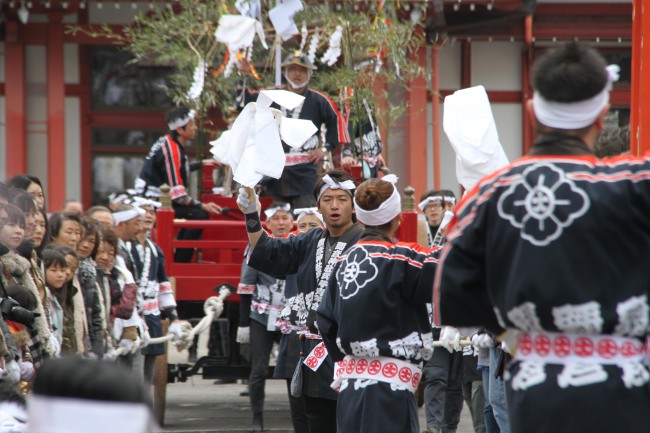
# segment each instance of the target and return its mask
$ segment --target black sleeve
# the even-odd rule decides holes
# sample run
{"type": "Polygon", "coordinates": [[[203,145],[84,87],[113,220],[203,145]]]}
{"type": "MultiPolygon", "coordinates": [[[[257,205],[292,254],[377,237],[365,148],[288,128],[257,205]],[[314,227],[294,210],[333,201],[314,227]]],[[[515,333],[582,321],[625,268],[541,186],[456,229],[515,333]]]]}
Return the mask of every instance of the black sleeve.
{"type": "Polygon", "coordinates": [[[317,311],[317,316],[316,320],[319,331],[327,348],[329,356],[335,363],[343,359],[345,355],[341,352],[336,343],[338,332],[338,324],[334,316],[336,299],[338,292],[338,287],[337,272],[339,267],[337,263],[330,277],[322,299],[317,311]]]}
{"type": "Polygon", "coordinates": [[[196,162],[192,162],[189,164],[189,168],[191,172],[199,170],[202,166],[202,161],[194,161],[196,162]]]}
{"type": "Polygon", "coordinates": [[[252,295],[240,295],[239,312],[239,322],[238,327],[250,327],[250,312],[252,300],[252,295]]]}
{"type": "Polygon", "coordinates": [[[274,238],[263,232],[255,247],[251,250],[248,265],[259,271],[270,275],[275,278],[286,279],[286,276],[296,273],[301,262],[301,248],[304,242],[307,242],[309,232],[289,236],[285,238],[274,238]]]}

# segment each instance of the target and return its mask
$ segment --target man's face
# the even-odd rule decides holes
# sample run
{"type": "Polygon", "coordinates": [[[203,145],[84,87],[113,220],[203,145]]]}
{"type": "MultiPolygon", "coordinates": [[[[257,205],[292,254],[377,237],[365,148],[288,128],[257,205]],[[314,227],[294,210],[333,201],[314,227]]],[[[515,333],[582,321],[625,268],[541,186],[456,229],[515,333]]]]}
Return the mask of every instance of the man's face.
{"type": "Polygon", "coordinates": [[[191,119],[184,127],[178,128],[176,130],[180,136],[186,139],[186,140],[190,140],[194,139],[195,136],[197,131],[197,126],[194,119],[191,119]]]}
{"type": "Polygon", "coordinates": [[[440,225],[442,219],[442,215],[444,211],[441,200],[436,200],[428,203],[424,210],[424,213],[427,220],[428,224],[432,226],[436,226],[440,225]]]}
{"type": "Polygon", "coordinates": [[[272,217],[267,220],[267,225],[269,229],[274,237],[282,237],[290,232],[293,226],[293,220],[287,212],[281,211],[277,211],[272,217]]]}
{"type": "Polygon", "coordinates": [[[312,228],[318,227],[322,227],[322,223],[319,218],[312,214],[303,216],[298,222],[297,225],[298,231],[303,232],[307,231],[312,228]]]}
{"type": "Polygon", "coordinates": [[[294,84],[298,86],[304,84],[309,78],[308,69],[302,66],[296,65],[290,65],[286,67],[286,75],[289,80],[294,84]]]}
{"type": "Polygon", "coordinates": [[[114,218],[112,213],[105,211],[99,210],[94,212],[90,217],[101,223],[104,228],[108,229],[113,228],[114,224],[114,218]]]}
{"type": "Polygon", "coordinates": [[[156,214],[154,208],[151,206],[143,206],[140,208],[146,212],[142,220],[142,230],[145,232],[152,230],[155,224],[156,220],[156,214]]]}
{"type": "Polygon", "coordinates": [[[135,239],[137,235],[142,229],[142,224],[140,215],[128,221],[122,222],[117,226],[122,228],[119,232],[120,237],[125,241],[129,241],[135,239]]]}
{"type": "Polygon", "coordinates": [[[327,189],[321,197],[318,203],[318,210],[323,217],[327,228],[336,228],[348,226],[352,221],[353,205],[351,194],[346,190],[338,189],[327,189]]]}

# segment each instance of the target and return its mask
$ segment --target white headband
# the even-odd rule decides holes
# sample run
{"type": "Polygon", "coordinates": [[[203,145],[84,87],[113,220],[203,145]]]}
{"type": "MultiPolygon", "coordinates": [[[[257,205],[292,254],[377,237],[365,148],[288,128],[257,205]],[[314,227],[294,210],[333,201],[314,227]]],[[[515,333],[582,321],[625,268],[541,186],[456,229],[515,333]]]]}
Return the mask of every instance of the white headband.
{"type": "Polygon", "coordinates": [[[154,208],[158,208],[162,207],[160,202],[138,196],[134,196],[131,204],[136,207],[140,208],[146,206],[151,206],[154,208]]]}
{"type": "Polygon", "coordinates": [[[618,81],[620,69],[619,65],[609,65],[606,69],[608,76],[608,82],[600,93],[589,99],[577,102],[565,103],[545,100],[536,90],[533,97],[533,104],[535,115],[539,122],[546,126],[559,129],[578,129],[586,127],[594,123],[604,108],[609,102],[609,96],[613,83],[618,81]]]}
{"type": "Polygon", "coordinates": [[[113,213],[114,221],[115,226],[119,225],[119,223],[129,221],[139,216],[142,217],[147,213],[138,207],[134,207],[133,209],[117,212],[113,213]]]}
{"type": "Polygon", "coordinates": [[[195,116],[195,110],[190,110],[186,117],[184,118],[180,118],[176,119],[169,123],[168,124],[169,129],[173,131],[174,130],[178,128],[180,128],[188,124],[195,116]]]}
{"type": "Polygon", "coordinates": [[[111,205],[117,205],[129,198],[129,195],[123,193],[118,195],[115,193],[111,193],[109,196],[109,201],[111,205]]]}
{"type": "Polygon", "coordinates": [[[297,222],[299,222],[301,218],[302,218],[308,215],[313,215],[317,217],[321,222],[324,225],[324,221],[322,215],[318,212],[316,207],[311,207],[313,208],[305,208],[295,209],[293,214],[297,215],[296,223],[297,222]]]}
{"type": "Polygon", "coordinates": [[[421,201],[418,205],[418,208],[424,213],[425,209],[429,203],[436,201],[438,201],[442,202],[443,198],[442,196],[437,195],[435,196],[430,196],[421,201]]]}
{"type": "Polygon", "coordinates": [[[340,182],[333,180],[329,175],[325,175],[322,179],[324,183],[319,192],[318,197],[318,202],[321,197],[327,189],[333,189],[331,190],[341,189],[345,190],[349,192],[352,197],[353,193],[351,191],[355,189],[356,187],[355,183],[351,180],[347,180],[340,182]]]}
{"type": "Polygon", "coordinates": [[[355,210],[358,220],[366,226],[380,226],[390,222],[401,213],[401,197],[395,185],[398,179],[395,175],[387,175],[380,180],[390,182],[393,187],[393,191],[390,197],[380,205],[377,209],[371,210],[366,210],[362,209],[354,198],[355,210]]]}
{"type": "Polygon", "coordinates": [[[289,215],[290,216],[291,216],[290,211],[290,204],[286,203],[281,206],[274,206],[269,208],[264,211],[265,214],[267,219],[269,219],[273,216],[279,211],[283,211],[289,215]]]}
{"type": "Polygon", "coordinates": [[[27,431],[31,433],[85,433],[89,432],[98,433],[144,433],[152,431],[153,425],[150,409],[146,404],[142,403],[119,402],[43,396],[33,394],[27,399],[28,415],[28,426],[27,431]]]}

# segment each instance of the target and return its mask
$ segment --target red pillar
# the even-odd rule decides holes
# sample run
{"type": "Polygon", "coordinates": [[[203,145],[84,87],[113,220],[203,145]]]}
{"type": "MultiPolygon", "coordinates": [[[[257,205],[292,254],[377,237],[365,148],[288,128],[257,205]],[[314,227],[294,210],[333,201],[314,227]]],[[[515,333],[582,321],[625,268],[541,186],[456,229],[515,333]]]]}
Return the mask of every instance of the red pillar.
{"type": "Polygon", "coordinates": [[[5,96],[6,118],[6,143],[10,144],[6,146],[6,174],[7,178],[27,171],[26,131],[25,72],[25,49],[23,36],[24,25],[9,20],[6,24],[5,63],[5,96]]]}
{"type": "MultiPolygon", "coordinates": [[[[416,198],[426,191],[427,168],[426,151],[427,125],[426,119],[427,105],[427,93],[425,77],[419,77],[411,81],[408,96],[406,147],[406,184],[412,186],[415,190],[416,198]]],[[[426,56],[425,48],[422,47],[412,56],[413,60],[417,62],[423,69],[425,68],[426,56]]]]}
{"type": "Polygon", "coordinates": [[[631,99],[631,154],[643,155],[650,150],[650,87],[646,82],[650,73],[650,49],[648,45],[650,38],[646,38],[650,29],[650,14],[645,8],[645,0],[634,0],[633,7],[632,72],[631,99]]]}
{"type": "Polygon", "coordinates": [[[434,189],[441,189],[441,182],[440,147],[440,131],[441,127],[440,122],[440,96],[439,71],[439,46],[434,44],[432,47],[431,77],[432,85],[432,99],[433,151],[434,189]]]}
{"type": "Polygon", "coordinates": [[[525,36],[522,54],[522,95],[521,99],[522,103],[522,132],[523,138],[522,155],[526,155],[532,146],[534,139],[534,126],[531,115],[528,111],[527,105],[530,98],[530,72],[533,61],[533,46],[532,42],[533,30],[533,19],[532,15],[528,15],[525,20],[525,27],[524,32],[525,36]]]}
{"type": "Polygon", "coordinates": [[[65,110],[64,99],[65,95],[64,74],[64,64],[63,41],[64,31],[61,14],[50,14],[50,21],[48,25],[47,66],[47,144],[48,152],[47,175],[47,198],[49,210],[56,211],[61,209],[65,200],[66,190],[65,129],[65,110]]]}

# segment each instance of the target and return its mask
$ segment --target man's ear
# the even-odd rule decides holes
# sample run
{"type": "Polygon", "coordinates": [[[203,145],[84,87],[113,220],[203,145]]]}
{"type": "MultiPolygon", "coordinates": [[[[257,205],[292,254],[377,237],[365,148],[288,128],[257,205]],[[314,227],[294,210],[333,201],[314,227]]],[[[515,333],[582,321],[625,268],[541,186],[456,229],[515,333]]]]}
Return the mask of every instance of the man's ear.
{"type": "Polygon", "coordinates": [[[607,104],[603,109],[599,115],[594,123],[598,129],[598,131],[601,131],[605,129],[605,120],[610,108],[610,104],[607,104]]]}
{"type": "Polygon", "coordinates": [[[536,119],[535,115],[533,102],[532,98],[526,101],[525,110],[526,108],[526,114],[529,118],[530,122],[534,125],[536,123],[536,119]]]}

